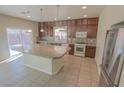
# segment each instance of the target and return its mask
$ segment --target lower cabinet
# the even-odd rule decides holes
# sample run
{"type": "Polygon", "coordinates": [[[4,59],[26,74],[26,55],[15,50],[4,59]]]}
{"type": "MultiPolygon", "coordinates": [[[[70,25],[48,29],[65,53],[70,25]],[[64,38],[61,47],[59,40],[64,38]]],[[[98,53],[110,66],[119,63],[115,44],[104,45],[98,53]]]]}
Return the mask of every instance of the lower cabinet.
{"type": "Polygon", "coordinates": [[[74,55],[74,44],[69,44],[70,49],[69,53],[70,55],[74,55]]]}
{"type": "Polygon", "coordinates": [[[94,46],[86,46],[85,55],[85,57],[89,57],[94,58],[95,57],[96,47],[94,46]]]}

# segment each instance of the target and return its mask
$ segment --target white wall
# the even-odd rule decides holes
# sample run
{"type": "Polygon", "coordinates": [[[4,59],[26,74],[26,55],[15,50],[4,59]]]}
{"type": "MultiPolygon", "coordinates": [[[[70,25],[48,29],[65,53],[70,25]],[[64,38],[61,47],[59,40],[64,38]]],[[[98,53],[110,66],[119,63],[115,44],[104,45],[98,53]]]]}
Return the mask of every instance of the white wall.
{"type": "Polygon", "coordinates": [[[9,51],[7,37],[6,28],[10,28],[21,29],[32,29],[33,33],[33,38],[34,36],[33,40],[35,43],[36,39],[36,38],[38,34],[38,23],[36,22],[29,21],[18,18],[8,16],[0,14],[0,61],[5,59],[9,57],[9,51]]]}
{"type": "Polygon", "coordinates": [[[111,25],[112,25],[119,22],[124,21],[124,6],[106,6],[104,10],[102,12],[99,18],[98,32],[97,35],[97,44],[96,55],[95,60],[96,58],[97,66],[100,73],[100,69],[99,66],[102,62],[102,58],[103,54],[104,45],[106,33],[107,30],[110,29],[111,25]]]}

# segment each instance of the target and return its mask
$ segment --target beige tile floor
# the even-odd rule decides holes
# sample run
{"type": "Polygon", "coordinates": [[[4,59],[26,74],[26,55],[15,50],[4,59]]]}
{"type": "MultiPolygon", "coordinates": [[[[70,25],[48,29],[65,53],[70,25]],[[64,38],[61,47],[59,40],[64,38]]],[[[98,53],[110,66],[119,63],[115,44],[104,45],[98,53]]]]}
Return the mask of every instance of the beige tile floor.
{"type": "Polygon", "coordinates": [[[42,72],[38,71],[34,69],[29,68],[23,65],[23,58],[21,57],[15,60],[8,63],[4,63],[0,64],[0,86],[3,87],[94,87],[98,86],[98,75],[95,61],[93,60],[95,59],[87,58],[83,58],[69,55],[65,55],[67,56],[64,56],[64,66],[58,74],[51,76],[42,72]]]}

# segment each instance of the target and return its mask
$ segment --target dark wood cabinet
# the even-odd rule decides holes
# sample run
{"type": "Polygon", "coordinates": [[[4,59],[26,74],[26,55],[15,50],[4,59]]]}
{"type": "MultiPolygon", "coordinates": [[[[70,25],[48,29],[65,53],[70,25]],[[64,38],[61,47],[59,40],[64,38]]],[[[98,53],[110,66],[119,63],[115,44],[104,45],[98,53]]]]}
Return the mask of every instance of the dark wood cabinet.
{"type": "Polygon", "coordinates": [[[73,33],[72,34],[71,27],[69,27],[71,26],[67,27],[68,35],[69,38],[71,38],[73,33]]]}
{"type": "Polygon", "coordinates": [[[87,18],[88,24],[89,25],[97,25],[98,23],[98,18],[89,18],[88,20],[87,18]]]}
{"type": "Polygon", "coordinates": [[[67,26],[71,26],[71,20],[67,20],[67,26]]]}
{"type": "Polygon", "coordinates": [[[72,27],[71,28],[72,36],[71,37],[75,38],[76,34],[76,27],[74,26],[72,27]]]}
{"type": "Polygon", "coordinates": [[[82,25],[82,20],[78,19],[76,22],[77,24],[75,25],[79,26],[82,25]]]}
{"type": "Polygon", "coordinates": [[[88,25],[87,30],[87,37],[90,38],[96,38],[97,34],[97,26],[95,25],[88,25]]]}
{"type": "Polygon", "coordinates": [[[83,19],[82,21],[82,25],[87,25],[87,19],[83,19]]]}
{"type": "Polygon", "coordinates": [[[95,57],[96,47],[94,46],[86,46],[85,55],[87,57],[95,58],[93,57],[95,57]]]}
{"type": "Polygon", "coordinates": [[[76,26],[80,26],[87,25],[87,21],[88,23],[87,19],[77,19],[76,22],[76,26]]]}
{"type": "Polygon", "coordinates": [[[66,20],[57,21],[49,22],[39,22],[38,28],[39,30],[39,37],[44,37],[46,35],[55,36],[53,35],[54,31],[53,30],[54,26],[67,26],[67,30],[69,35],[69,37],[71,37],[75,38],[75,33],[80,31],[84,31],[87,32],[87,37],[90,38],[96,38],[97,32],[98,22],[98,18],[86,18],[82,19],[78,19],[66,20]],[[40,32],[41,27],[43,30],[44,28],[44,32],[40,32]]]}
{"type": "Polygon", "coordinates": [[[74,44],[69,44],[70,49],[69,52],[70,55],[74,55],[74,44]]]}
{"type": "Polygon", "coordinates": [[[87,32],[88,30],[88,26],[86,25],[82,25],[84,26],[78,26],[76,27],[76,31],[74,32],[83,32],[81,31],[87,32]]]}

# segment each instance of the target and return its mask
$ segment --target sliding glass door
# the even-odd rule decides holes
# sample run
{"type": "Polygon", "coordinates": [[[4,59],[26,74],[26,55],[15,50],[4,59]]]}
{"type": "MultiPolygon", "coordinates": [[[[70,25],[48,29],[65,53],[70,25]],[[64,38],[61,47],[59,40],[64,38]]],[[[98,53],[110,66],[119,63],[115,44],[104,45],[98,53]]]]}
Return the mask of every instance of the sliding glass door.
{"type": "Polygon", "coordinates": [[[22,43],[23,50],[30,50],[32,47],[33,42],[32,37],[32,30],[23,30],[21,34],[21,38],[22,40],[21,39],[22,43]]]}
{"type": "Polygon", "coordinates": [[[8,43],[10,50],[10,54],[13,55],[12,53],[16,52],[14,51],[22,52],[22,51],[31,49],[33,43],[32,36],[32,30],[18,29],[7,28],[7,33],[8,43]]]}

